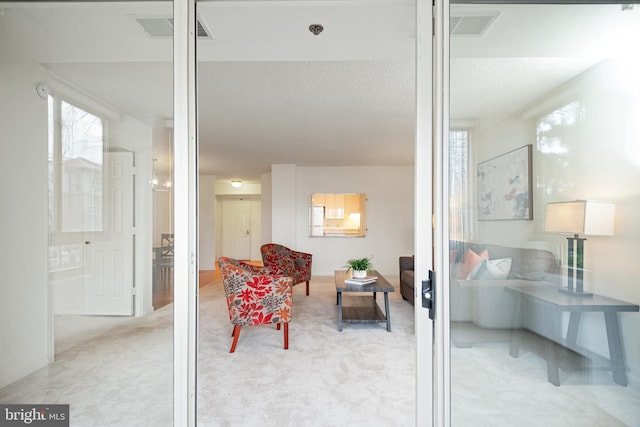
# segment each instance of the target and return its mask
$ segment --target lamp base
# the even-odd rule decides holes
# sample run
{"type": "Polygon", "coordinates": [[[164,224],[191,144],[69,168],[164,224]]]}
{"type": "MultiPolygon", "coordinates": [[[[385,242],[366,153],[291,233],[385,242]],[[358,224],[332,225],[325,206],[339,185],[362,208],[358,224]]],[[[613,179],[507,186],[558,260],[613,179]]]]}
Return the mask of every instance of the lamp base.
{"type": "Polygon", "coordinates": [[[565,288],[561,288],[557,290],[561,293],[563,293],[576,297],[586,297],[588,298],[593,297],[593,293],[588,292],[578,291],[574,289],[565,288]]]}

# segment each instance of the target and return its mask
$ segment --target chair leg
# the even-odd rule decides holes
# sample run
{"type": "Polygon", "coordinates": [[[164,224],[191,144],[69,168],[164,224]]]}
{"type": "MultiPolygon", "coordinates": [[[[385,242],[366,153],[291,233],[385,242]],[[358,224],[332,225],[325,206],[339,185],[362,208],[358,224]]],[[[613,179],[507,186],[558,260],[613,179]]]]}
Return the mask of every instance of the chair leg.
{"type": "Polygon", "coordinates": [[[306,284],[306,296],[309,296],[309,282],[307,279],[306,284]]]}
{"type": "Polygon", "coordinates": [[[232,335],[234,337],[230,351],[230,353],[233,353],[235,350],[238,340],[240,332],[241,326],[237,325],[235,325],[233,330],[232,335]]]}
{"type": "Polygon", "coordinates": [[[289,323],[287,322],[285,323],[284,324],[284,348],[285,350],[288,349],[289,344],[288,341],[288,327],[289,323]]]}
{"type": "Polygon", "coordinates": [[[277,323],[277,330],[280,330],[281,328],[281,324],[279,323],[277,323]]]}

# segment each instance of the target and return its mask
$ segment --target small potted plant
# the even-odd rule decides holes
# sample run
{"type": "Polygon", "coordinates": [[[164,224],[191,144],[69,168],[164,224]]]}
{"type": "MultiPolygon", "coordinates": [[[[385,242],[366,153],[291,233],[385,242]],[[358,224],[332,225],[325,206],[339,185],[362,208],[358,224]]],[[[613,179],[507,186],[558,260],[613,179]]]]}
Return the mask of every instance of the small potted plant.
{"type": "Polygon", "coordinates": [[[367,277],[368,271],[374,267],[369,257],[364,257],[366,258],[352,259],[348,260],[346,265],[347,271],[352,270],[352,278],[362,278],[367,277]]]}

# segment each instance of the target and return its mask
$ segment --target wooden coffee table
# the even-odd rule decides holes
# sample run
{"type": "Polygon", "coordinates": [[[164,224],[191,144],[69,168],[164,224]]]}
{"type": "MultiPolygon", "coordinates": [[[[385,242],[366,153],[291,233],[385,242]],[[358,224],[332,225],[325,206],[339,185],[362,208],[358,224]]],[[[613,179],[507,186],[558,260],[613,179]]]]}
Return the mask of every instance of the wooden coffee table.
{"type": "Polygon", "coordinates": [[[353,284],[345,284],[345,278],[348,277],[346,271],[342,270],[337,270],[334,274],[337,295],[338,315],[338,330],[342,331],[343,322],[360,323],[369,323],[386,322],[387,326],[387,331],[391,332],[390,315],[389,310],[388,293],[396,290],[381,274],[374,270],[370,271],[369,275],[373,276],[377,276],[377,282],[365,285],[353,284]],[[367,292],[373,293],[373,298],[358,298],[362,300],[369,300],[363,305],[343,307],[342,296],[344,292],[360,293],[367,292]],[[376,301],[376,292],[384,292],[385,311],[383,313],[376,301]]]}

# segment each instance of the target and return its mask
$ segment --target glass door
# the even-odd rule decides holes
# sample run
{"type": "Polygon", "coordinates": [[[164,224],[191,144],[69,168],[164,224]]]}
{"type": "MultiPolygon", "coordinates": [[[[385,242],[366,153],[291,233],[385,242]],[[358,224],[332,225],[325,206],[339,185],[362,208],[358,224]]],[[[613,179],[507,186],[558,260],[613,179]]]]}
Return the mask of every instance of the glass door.
{"type": "Polygon", "coordinates": [[[0,1],[0,158],[2,209],[0,225],[6,250],[2,265],[4,279],[0,287],[0,401],[4,420],[36,413],[40,416],[56,405],[66,406],[66,413],[49,413],[49,419],[65,420],[72,425],[107,426],[143,424],[167,426],[172,424],[173,308],[154,306],[153,293],[159,286],[153,279],[153,246],[160,242],[160,232],[170,232],[172,204],[167,184],[171,180],[172,64],[172,35],[173,1],[76,2],[72,1],[0,1]],[[161,223],[156,236],[153,223],[161,223]]]}
{"type": "Polygon", "coordinates": [[[452,4],[448,18],[450,82],[438,88],[449,100],[447,132],[443,137],[446,190],[442,204],[448,206],[444,240],[438,247],[448,260],[445,284],[450,328],[450,388],[440,390],[450,396],[450,425],[635,425],[640,417],[640,339],[637,279],[640,269],[633,256],[640,248],[640,230],[635,224],[640,211],[640,126],[640,93],[639,76],[640,9],[628,4],[576,4],[572,5],[490,4],[452,4]]]}

